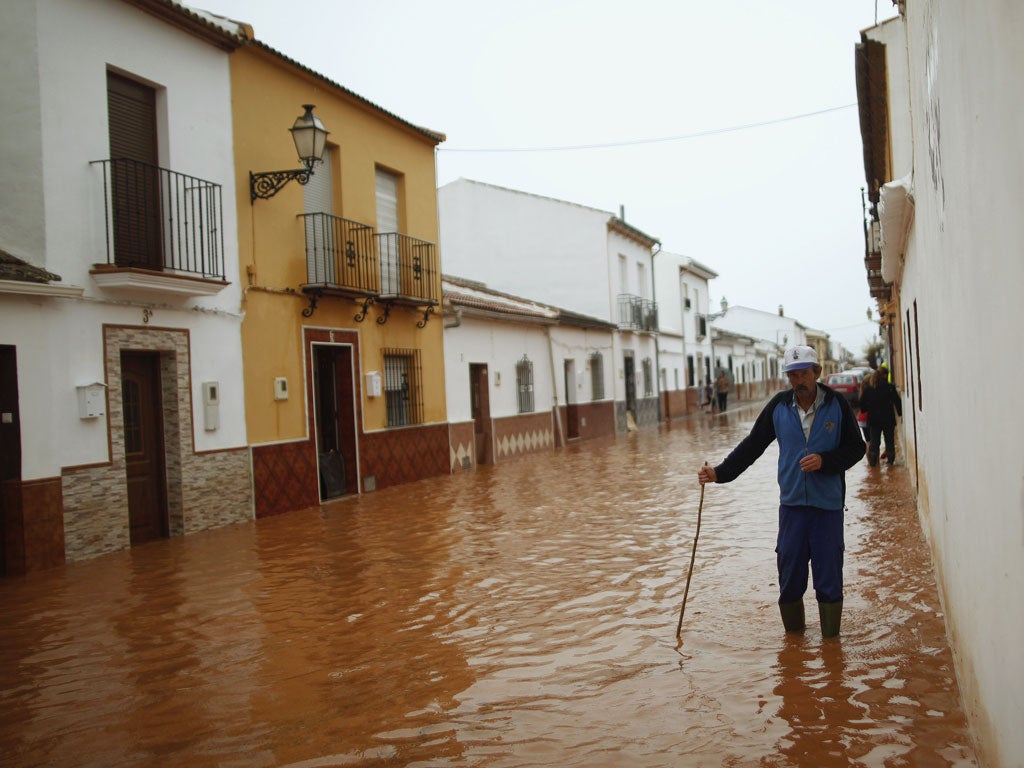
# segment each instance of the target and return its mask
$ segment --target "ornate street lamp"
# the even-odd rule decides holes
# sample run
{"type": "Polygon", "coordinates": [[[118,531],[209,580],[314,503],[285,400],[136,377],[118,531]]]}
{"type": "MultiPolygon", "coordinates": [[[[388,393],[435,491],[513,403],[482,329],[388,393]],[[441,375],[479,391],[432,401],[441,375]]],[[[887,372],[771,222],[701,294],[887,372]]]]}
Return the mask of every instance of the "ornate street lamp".
{"type": "Polygon", "coordinates": [[[314,105],[306,104],[304,114],[297,118],[290,129],[299,159],[304,167],[298,169],[266,172],[250,172],[250,181],[251,203],[258,198],[265,199],[271,198],[290,181],[294,179],[303,185],[307,184],[312,176],[315,164],[322,162],[326,139],[329,134],[318,117],[313,114],[314,105]]]}

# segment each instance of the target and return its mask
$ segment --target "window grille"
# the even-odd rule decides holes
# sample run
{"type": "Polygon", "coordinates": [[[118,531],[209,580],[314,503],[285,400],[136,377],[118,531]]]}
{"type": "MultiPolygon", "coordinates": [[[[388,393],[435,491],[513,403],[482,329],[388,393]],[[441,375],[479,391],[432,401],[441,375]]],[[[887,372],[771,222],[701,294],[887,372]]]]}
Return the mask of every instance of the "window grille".
{"type": "Polygon", "coordinates": [[[645,357],[642,362],[643,385],[644,389],[644,397],[649,397],[653,396],[653,370],[652,359],[649,357],[645,357]]]}
{"type": "Polygon", "coordinates": [[[516,367],[517,387],[518,409],[518,413],[530,413],[534,411],[534,397],[533,364],[524,353],[523,358],[517,362],[516,367]]]}
{"type": "Polygon", "coordinates": [[[601,352],[595,352],[590,355],[589,363],[592,391],[592,400],[596,401],[604,399],[603,358],[601,352]]]}
{"type": "Polygon", "coordinates": [[[388,427],[397,427],[423,423],[423,406],[421,382],[420,350],[396,349],[383,349],[384,386],[388,427]]]}

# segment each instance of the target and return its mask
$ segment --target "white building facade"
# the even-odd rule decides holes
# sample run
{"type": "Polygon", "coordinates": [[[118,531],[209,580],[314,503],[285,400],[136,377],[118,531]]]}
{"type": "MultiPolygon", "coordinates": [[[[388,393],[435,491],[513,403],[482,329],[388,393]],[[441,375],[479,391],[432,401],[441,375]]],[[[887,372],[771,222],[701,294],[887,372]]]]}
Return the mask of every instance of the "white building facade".
{"type": "Polygon", "coordinates": [[[14,541],[5,553],[5,571],[18,572],[121,549],[148,539],[182,534],[252,517],[241,369],[240,313],[228,53],[234,43],[233,31],[161,2],[18,0],[0,12],[0,43],[5,61],[17,67],[0,85],[0,170],[11,182],[0,187],[0,250],[59,279],[33,284],[8,271],[0,282],[0,408],[4,415],[0,431],[5,461],[2,518],[14,541]]]}
{"type": "Polygon", "coordinates": [[[670,419],[688,414],[700,406],[699,386],[711,378],[711,337],[709,331],[709,281],[718,275],[712,269],[687,256],[662,250],[655,255],[655,280],[659,313],[659,370],[663,418],[670,419]]]}
{"type": "MultiPolygon", "coordinates": [[[[657,367],[657,307],[655,302],[653,253],[658,241],[606,211],[460,178],[438,189],[442,266],[446,273],[481,282],[494,290],[525,297],[585,317],[617,326],[607,354],[600,361],[610,383],[602,396],[614,404],[616,431],[659,422],[657,367]]],[[[567,394],[563,382],[555,396],[565,405],[567,394]]],[[[572,360],[578,372],[590,361],[572,360]]],[[[554,368],[563,367],[564,361],[555,359],[554,368]]]]}
{"type": "Polygon", "coordinates": [[[444,287],[446,392],[451,434],[453,472],[485,464],[497,464],[527,453],[549,451],[575,440],[615,433],[615,404],[607,394],[612,380],[602,359],[611,353],[616,325],[489,289],[482,283],[445,275],[444,287]]]}
{"type": "Polygon", "coordinates": [[[1024,101],[1011,95],[1020,93],[1019,74],[1024,68],[1024,15],[1016,3],[966,4],[911,0],[899,3],[900,17],[864,32],[857,50],[858,86],[868,194],[873,204],[879,203],[880,255],[867,238],[868,279],[885,319],[904,410],[897,441],[918,491],[918,510],[929,542],[961,688],[981,765],[1024,766],[1024,659],[1019,651],[1024,635],[1024,478],[1020,458],[1020,416],[1007,394],[1007,376],[1020,368],[1006,352],[1024,322],[1020,293],[1024,280],[1024,220],[1019,214],[1024,198],[1020,127],[1024,125],[1024,101]],[[957,372],[968,372],[968,388],[957,372]]]}

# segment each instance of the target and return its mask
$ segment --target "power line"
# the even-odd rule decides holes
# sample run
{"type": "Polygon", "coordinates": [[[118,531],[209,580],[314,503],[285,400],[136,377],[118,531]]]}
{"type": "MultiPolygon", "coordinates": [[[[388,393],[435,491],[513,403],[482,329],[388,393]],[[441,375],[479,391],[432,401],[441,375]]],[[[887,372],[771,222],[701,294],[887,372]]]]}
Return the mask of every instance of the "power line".
{"type": "Polygon", "coordinates": [[[470,148],[461,148],[440,146],[437,151],[446,152],[514,153],[527,152],[557,152],[612,148],[679,141],[742,131],[804,119],[842,110],[853,108],[858,105],[853,103],[780,118],[728,127],[713,129],[687,134],[663,137],[629,140],[618,142],[542,147],[470,148]]]}

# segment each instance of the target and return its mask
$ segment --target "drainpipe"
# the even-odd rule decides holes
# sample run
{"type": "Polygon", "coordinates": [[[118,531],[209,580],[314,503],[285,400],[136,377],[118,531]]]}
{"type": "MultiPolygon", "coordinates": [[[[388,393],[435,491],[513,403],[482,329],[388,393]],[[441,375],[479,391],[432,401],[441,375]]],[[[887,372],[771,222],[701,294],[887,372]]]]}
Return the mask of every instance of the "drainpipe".
{"type": "MultiPolygon", "coordinates": [[[[654,373],[655,383],[655,388],[657,395],[657,419],[659,423],[662,421],[662,398],[660,374],[661,374],[660,363],[660,313],[654,330],[655,354],[655,369],[654,373]]],[[[656,291],[656,283],[654,261],[654,257],[661,251],[661,243],[656,241],[655,248],[651,254],[651,272],[652,300],[657,308],[656,291]]]]}
{"type": "Polygon", "coordinates": [[[443,327],[446,329],[459,327],[462,323],[462,308],[460,307],[455,310],[453,322],[445,322],[443,327]]]}
{"type": "Polygon", "coordinates": [[[566,442],[562,423],[558,411],[558,394],[557,377],[555,367],[555,359],[553,347],[553,342],[550,330],[550,326],[545,326],[545,331],[548,343],[552,384],[552,392],[553,414],[556,422],[559,439],[562,447],[566,447],[566,442]]]}

